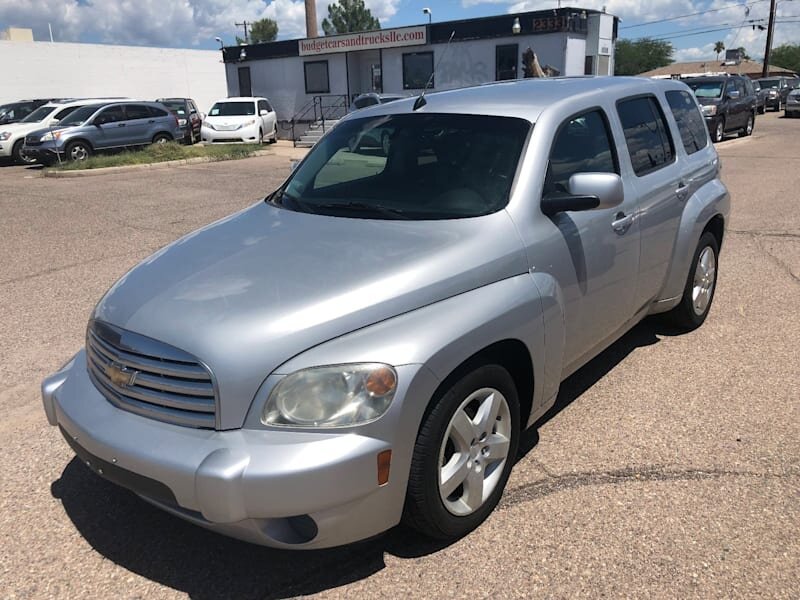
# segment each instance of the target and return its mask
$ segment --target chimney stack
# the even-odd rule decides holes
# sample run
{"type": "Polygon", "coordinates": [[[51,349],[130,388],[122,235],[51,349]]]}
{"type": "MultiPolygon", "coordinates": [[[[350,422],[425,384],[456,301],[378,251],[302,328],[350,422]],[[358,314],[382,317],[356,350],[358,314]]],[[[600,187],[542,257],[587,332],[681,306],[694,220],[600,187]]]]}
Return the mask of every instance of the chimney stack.
{"type": "Polygon", "coordinates": [[[307,35],[308,38],[314,38],[318,37],[318,33],[315,0],[305,0],[305,11],[307,35]]]}

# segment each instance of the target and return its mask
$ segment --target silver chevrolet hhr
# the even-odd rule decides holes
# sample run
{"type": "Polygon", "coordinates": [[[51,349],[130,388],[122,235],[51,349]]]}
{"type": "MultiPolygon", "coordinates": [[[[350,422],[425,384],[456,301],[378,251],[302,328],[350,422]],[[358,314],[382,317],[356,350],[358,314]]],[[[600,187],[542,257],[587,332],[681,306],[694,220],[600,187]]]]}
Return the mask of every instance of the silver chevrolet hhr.
{"type": "Polygon", "coordinates": [[[719,163],[692,92],[681,82],[611,77],[515,81],[412,98],[355,112],[329,131],[281,187],[257,204],[175,241],[128,272],[102,298],[88,323],[85,348],[43,383],[44,412],[90,469],[170,512],[207,528],[256,543],[285,548],[319,548],[344,544],[377,534],[403,521],[427,535],[448,540],[466,534],[487,518],[500,498],[515,460],[520,433],[553,405],[561,382],[647,315],[664,313],[686,331],[702,324],[711,307],[730,200],[719,178],[719,163]]]}

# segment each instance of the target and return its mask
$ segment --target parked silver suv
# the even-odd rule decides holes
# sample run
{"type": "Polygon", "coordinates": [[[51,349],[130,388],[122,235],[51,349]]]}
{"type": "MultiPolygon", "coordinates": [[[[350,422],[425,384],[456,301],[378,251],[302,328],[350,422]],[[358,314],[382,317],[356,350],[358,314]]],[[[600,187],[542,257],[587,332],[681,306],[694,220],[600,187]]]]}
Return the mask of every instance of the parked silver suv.
{"type": "Polygon", "coordinates": [[[178,118],[163,105],[155,102],[129,102],[110,102],[88,105],[76,110],[63,119],[54,127],[34,131],[26,135],[23,150],[24,154],[46,164],[53,163],[60,157],[67,160],[79,161],[84,160],[96,152],[166,142],[181,138],[183,133],[179,126],[178,118]]]}
{"type": "Polygon", "coordinates": [[[665,313],[684,330],[702,325],[712,304],[730,196],[719,178],[719,163],[692,91],[681,82],[619,77],[531,80],[452,91],[380,105],[351,114],[328,132],[280,188],[258,204],[184,237],[133,268],[106,293],[89,320],[85,348],[42,384],[45,413],[86,465],[173,514],[219,532],[268,546],[320,549],[376,535],[403,520],[427,535],[447,539],[464,535],[483,521],[497,504],[515,460],[520,434],[553,406],[561,382],[647,315],[665,313]]]}

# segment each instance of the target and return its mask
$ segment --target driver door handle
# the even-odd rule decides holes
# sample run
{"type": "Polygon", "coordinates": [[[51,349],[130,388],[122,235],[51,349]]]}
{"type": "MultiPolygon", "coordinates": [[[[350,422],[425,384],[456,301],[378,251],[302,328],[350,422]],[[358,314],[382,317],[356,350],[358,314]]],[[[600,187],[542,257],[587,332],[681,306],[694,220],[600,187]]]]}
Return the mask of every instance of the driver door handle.
{"type": "Polygon", "coordinates": [[[676,194],[679,200],[683,201],[687,198],[689,189],[689,183],[682,180],[677,184],[676,190],[676,194]]]}
{"type": "Polygon", "coordinates": [[[614,231],[618,234],[622,235],[627,231],[634,221],[634,214],[627,215],[623,212],[619,212],[615,215],[615,219],[611,224],[614,231]]]}

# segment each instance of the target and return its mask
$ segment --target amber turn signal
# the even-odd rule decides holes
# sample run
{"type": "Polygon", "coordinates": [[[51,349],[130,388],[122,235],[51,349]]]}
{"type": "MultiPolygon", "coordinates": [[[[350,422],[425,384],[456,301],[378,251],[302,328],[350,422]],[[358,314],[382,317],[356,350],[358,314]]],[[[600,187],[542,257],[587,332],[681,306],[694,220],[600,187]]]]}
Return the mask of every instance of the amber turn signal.
{"type": "Polygon", "coordinates": [[[392,451],[391,449],[380,452],[377,456],[377,463],[378,483],[380,487],[388,483],[389,477],[391,458],[392,451]]]}
{"type": "Polygon", "coordinates": [[[365,388],[370,395],[374,397],[382,397],[394,390],[397,382],[395,372],[391,369],[387,367],[379,367],[370,372],[365,381],[365,388]]]}

